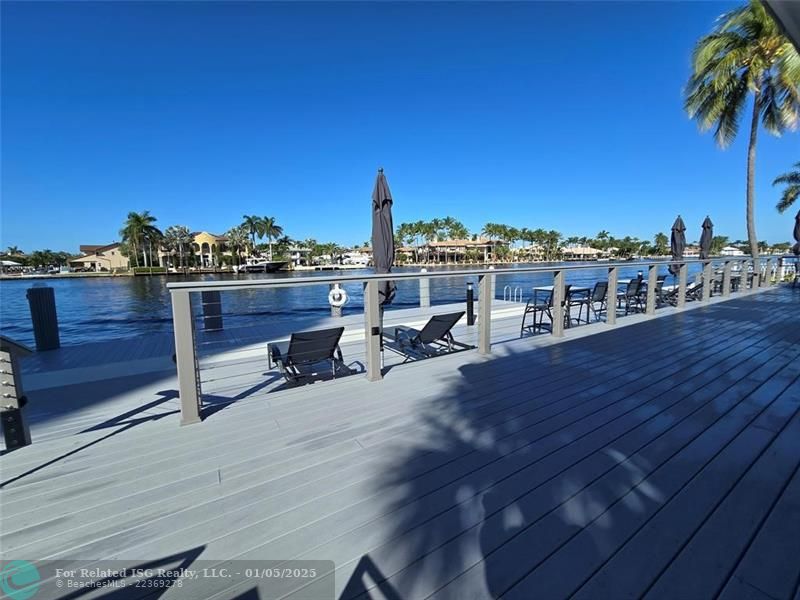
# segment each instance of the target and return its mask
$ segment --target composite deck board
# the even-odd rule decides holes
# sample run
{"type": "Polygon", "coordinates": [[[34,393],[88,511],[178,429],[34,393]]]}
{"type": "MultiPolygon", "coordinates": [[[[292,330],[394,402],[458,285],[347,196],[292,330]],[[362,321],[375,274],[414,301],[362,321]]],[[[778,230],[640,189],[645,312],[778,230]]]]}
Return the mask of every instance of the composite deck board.
{"type": "MultiPolygon", "coordinates": [[[[578,376],[585,376],[583,369],[591,367],[592,362],[596,365],[597,361],[597,357],[591,353],[587,353],[582,359],[588,362],[582,362],[579,360],[564,366],[565,369],[579,370],[578,376]]],[[[310,399],[304,402],[300,407],[301,413],[297,415],[298,405],[289,405],[289,408],[295,411],[296,416],[302,417],[304,421],[303,425],[305,429],[308,429],[308,422],[313,416],[313,412],[312,408],[314,403],[310,399]]],[[[558,366],[554,367],[548,367],[548,379],[545,386],[540,386],[540,389],[551,387],[558,384],[558,366]]],[[[276,405],[271,413],[274,420],[279,421],[282,429],[285,429],[288,422],[287,418],[283,417],[283,412],[276,405]]],[[[131,449],[134,449],[131,440],[126,439],[125,446],[121,451],[130,458],[131,449]]],[[[319,401],[323,409],[331,410],[331,404],[328,398],[324,398],[319,401]]],[[[621,359],[616,362],[631,367],[637,365],[636,361],[631,362],[627,359],[621,359]]],[[[336,402],[335,407],[338,415],[347,406],[342,406],[343,402],[336,402]]],[[[107,447],[106,459],[107,459],[106,465],[114,462],[110,460],[114,455],[108,453],[112,451],[107,447]]],[[[240,427],[237,431],[237,440],[241,440],[245,432],[240,427]]],[[[254,428],[258,428],[263,427],[264,420],[260,420],[252,424],[254,428]]],[[[67,461],[63,464],[74,463],[80,459],[82,455],[76,454],[74,459],[67,461]]],[[[360,398],[353,401],[356,406],[364,407],[364,403],[360,398]]],[[[608,372],[609,368],[613,365],[613,361],[609,361],[610,364],[603,365],[604,371],[608,372]]],[[[138,460],[146,459],[147,455],[145,451],[145,455],[137,454],[135,458],[138,460]]],[[[648,356],[646,353],[643,357],[641,353],[636,356],[640,360],[646,360],[648,356]]],[[[497,386],[497,381],[493,383],[486,378],[480,383],[490,383],[497,386]]],[[[30,481],[30,479],[14,484],[18,486],[24,485],[30,481]]],[[[414,388],[405,387],[405,391],[413,394],[414,388]]],[[[8,490],[8,497],[13,498],[13,488],[8,490]]],[[[200,441],[204,444],[214,440],[206,438],[200,441]]],[[[162,449],[156,448],[151,451],[158,453],[162,453],[162,449]]],[[[633,345],[632,350],[642,350],[635,345],[633,345]]],[[[512,382],[516,379],[512,376],[507,378],[512,382]]],[[[145,445],[153,440],[142,441],[145,445]]],[[[146,450],[154,445],[150,443],[148,447],[142,450],[146,450]]],[[[513,371],[509,371],[506,375],[513,375],[513,371]]],[[[681,346],[676,346],[677,351],[681,349],[681,346]]],[[[577,357],[581,356],[581,352],[577,352],[577,357]]],[[[649,356],[653,356],[653,348],[649,356]]],[[[161,436],[160,431],[158,434],[153,434],[161,436]]],[[[430,389],[425,391],[430,393],[430,389]]],[[[573,373],[572,378],[576,377],[573,373]]],[[[113,442],[110,439],[109,444],[113,442]]],[[[362,409],[367,413],[366,409],[362,409]]],[[[180,433],[184,433],[183,429],[180,433]]],[[[695,343],[699,340],[694,340],[695,343]]]]}
{"type": "MultiPolygon", "coordinates": [[[[669,500],[658,507],[653,516],[642,526],[637,528],[613,556],[581,589],[577,597],[586,599],[608,594],[623,597],[638,597],[653,584],[663,570],[667,569],[671,562],[696,529],[705,519],[716,503],[724,499],[726,493],[736,481],[735,477],[745,472],[749,462],[776,434],[770,429],[755,424],[747,429],[726,454],[711,462],[669,500]]],[[[797,407],[797,397],[790,379],[798,375],[798,366],[789,364],[784,368],[785,372],[765,383],[747,402],[774,402],[777,394],[781,394],[778,404],[771,405],[768,415],[775,419],[787,419],[787,411],[797,407]]]]}
{"type": "MultiPolygon", "coordinates": [[[[796,513],[798,445],[793,416],[798,400],[796,292],[780,288],[652,317],[632,316],[629,325],[600,332],[597,326],[573,328],[562,342],[542,335],[495,345],[490,359],[471,352],[391,368],[381,384],[354,377],[281,391],[258,386],[266,368],[248,348],[261,332],[242,332],[229,342],[207,345],[204,393],[230,400],[201,424],[178,429],[175,398],[151,405],[159,391],[174,389],[174,376],[164,373],[163,385],[140,377],[133,395],[108,380],[85,384],[90,397],[77,415],[44,406],[38,444],[0,457],[3,481],[18,478],[2,489],[2,550],[75,560],[118,557],[132,563],[201,547],[200,558],[223,562],[239,557],[335,559],[337,598],[394,589],[403,600],[425,597],[487,597],[504,593],[558,598],[581,586],[579,594],[631,582],[625,576],[643,559],[635,552],[670,523],[678,541],[632,594],[660,591],[653,581],[665,581],[697,552],[714,543],[712,532],[735,519],[738,496],[753,513],[722,563],[708,567],[715,589],[730,593],[739,582],[758,589],[758,552],[793,547],[779,521],[796,513]],[[768,479],[766,494],[746,493],[742,483],[756,477],[768,479]],[[236,360],[215,360],[215,351],[239,347],[246,349],[236,360]],[[497,557],[527,555],[525,561],[497,557]]],[[[775,597],[797,593],[798,572],[787,560],[770,570],[775,597]]],[[[493,340],[518,336],[518,319],[499,322],[493,340]]],[[[221,584],[207,590],[231,599],[248,590],[221,584]]],[[[148,351],[164,352],[171,348],[167,337],[148,351]]],[[[131,352],[145,359],[144,344],[131,352]]]]}
{"type": "MultiPolygon", "coordinates": [[[[137,501],[143,500],[143,494],[134,494],[129,497],[125,496],[123,501],[129,506],[134,505],[135,507],[137,501]]],[[[226,486],[231,479],[234,474],[235,476],[235,469],[226,469],[225,474],[225,480],[226,486]]],[[[254,468],[252,466],[245,468],[241,475],[245,475],[252,474],[248,472],[254,468]]],[[[98,518],[97,507],[92,507],[92,514],[96,520],[98,518]]],[[[164,495],[171,497],[172,490],[168,489],[162,490],[164,495]]],[[[149,496],[158,497],[159,495],[159,490],[155,489],[149,496]]],[[[216,482],[216,473],[212,473],[213,477],[209,478],[209,481],[216,482]]],[[[115,509],[124,508],[117,505],[113,511],[115,515],[118,511],[115,509]]],[[[539,390],[542,392],[548,392],[545,385],[545,389],[539,390]]],[[[163,501],[159,506],[163,511],[163,501]]],[[[58,524],[63,524],[64,520],[60,520],[58,524]]],[[[70,518],[74,518],[76,516],[71,514],[70,518]]],[[[698,369],[702,369],[702,365],[697,367],[698,369]]],[[[590,396],[589,399],[590,400],[595,396],[590,396]]],[[[27,530],[22,532],[27,534],[27,530]]],[[[478,414],[473,417],[477,418],[478,414]]]]}
{"type": "MultiPolygon", "coordinates": [[[[660,414],[645,422],[650,424],[634,428],[628,436],[616,438],[611,449],[616,454],[608,455],[596,452],[602,448],[592,448],[589,460],[578,464],[585,474],[579,477],[572,471],[556,470],[557,478],[545,479],[547,486],[537,490],[537,478],[542,475],[541,467],[514,486],[514,481],[493,486],[491,492],[494,497],[492,504],[494,513],[488,514],[487,502],[484,502],[484,511],[479,522],[475,526],[480,525],[484,531],[482,542],[482,549],[484,553],[500,547],[508,541],[502,536],[509,532],[498,523],[509,517],[505,511],[507,506],[514,512],[521,510],[527,521],[534,519],[542,508],[537,506],[537,502],[549,502],[558,497],[558,493],[573,492],[571,486],[578,486],[592,469],[605,468],[609,469],[619,462],[616,458],[617,453],[625,454],[629,445],[643,442],[648,443],[658,432],[657,424],[661,422],[666,425],[680,415],[672,414],[670,419],[662,419],[660,414]],[[502,537],[498,540],[493,540],[486,532],[490,531],[502,537]],[[566,490],[561,490],[565,479],[571,483],[566,490]]],[[[462,554],[459,549],[464,547],[463,535],[452,539],[436,551],[436,555],[425,556],[424,564],[430,561],[439,566],[435,574],[427,574],[426,578],[415,572],[406,574],[406,579],[421,587],[423,581],[430,581],[430,586],[434,589],[417,590],[425,595],[434,591],[436,583],[443,583],[447,581],[446,574],[453,568],[446,565],[456,563],[456,569],[459,561],[445,560],[444,556],[456,557],[462,554]]],[[[472,583],[452,587],[456,598],[463,589],[470,589],[474,587],[472,583]]],[[[508,560],[509,551],[513,557],[514,545],[509,545],[505,558],[501,557],[494,559],[501,564],[508,560]]],[[[694,408],[690,404],[687,408],[686,396],[677,395],[684,400],[677,406],[677,410],[694,408]]],[[[714,392],[707,389],[704,397],[694,399],[710,401],[714,392]]],[[[495,566],[495,583],[499,584],[500,568],[495,566]]],[[[576,440],[570,448],[571,452],[577,452],[580,443],[576,440]]],[[[536,552],[543,550],[542,540],[537,538],[536,552]]],[[[595,508],[597,504],[585,501],[584,514],[589,506],[595,508]]],[[[575,502],[565,508],[568,513],[575,510],[575,502]]],[[[533,559],[531,551],[524,553],[526,561],[533,559]]],[[[512,564],[505,562],[504,567],[510,569],[512,564]]],[[[701,392],[695,392],[692,396],[701,397],[701,392]]],[[[765,361],[770,359],[766,356],[761,359],[765,361]]],[[[392,553],[387,546],[387,555],[392,553]]],[[[454,523],[459,520],[451,519],[454,523]]]]}
{"type": "MultiPolygon", "coordinates": [[[[360,532],[359,537],[364,536],[362,535],[366,535],[369,533],[365,531],[364,532],[360,532]]],[[[315,539],[319,539],[318,537],[315,539]]]]}
{"type": "MultiPolygon", "coordinates": [[[[787,387],[773,406],[784,408],[775,414],[763,413],[753,426],[768,431],[778,428],[769,446],[763,447],[757,458],[726,494],[724,488],[720,491],[721,497],[711,513],[693,534],[648,592],[648,597],[663,598],[692,594],[709,597],[718,595],[738,559],[755,535],[773,503],[796,470],[800,458],[796,451],[797,441],[800,437],[800,401],[799,386],[787,387]],[[793,415],[793,419],[782,426],[793,415]]],[[[754,443],[751,450],[759,448],[754,443]]]]}
{"type": "MultiPolygon", "coordinates": [[[[589,369],[598,361],[595,353],[577,354],[576,361],[566,365],[556,365],[548,367],[548,377],[546,382],[537,388],[539,392],[557,391],[560,384],[566,378],[588,378],[583,369],[589,369]],[[578,374],[573,373],[577,368],[578,374]]],[[[308,430],[309,421],[313,416],[314,404],[309,400],[302,403],[302,412],[297,413],[297,406],[275,407],[270,411],[270,416],[283,431],[294,421],[300,419],[304,430],[308,430]]],[[[649,353],[641,351],[647,350],[645,342],[642,347],[634,346],[634,350],[640,351],[636,360],[622,359],[608,361],[603,368],[606,376],[610,373],[618,373],[621,367],[623,374],[638,364],[654,359],[657,351],[651,348],[649,353]]],[[[135,460],[139,461],[148,460],[148,450],[155,456],[164,453],[161,448],[153,448],[152,437],[163,435],[159,432],[148,437],[137,439],[143,444],[142,453],[137,454],[135,459],[130,456],[131,450],[136,449],[129,440],[124,443],[125,447],[119,450],[123,457],[130,461],[135,460]]],[[[372,405],[365,406],[363,400],[359,399],[354,402],[354,408],[351,409],[339,401],[335,406],[337,416],[342,417],[343,411],[354,410],[367,414],[372,405]]],[[[95,474],[101,467],[118,472],[119,465],[115,463],[113,450],[107,449],[103,466],[93,470],[95,474]]],[[[6,498],[14,498],[14,489],[23,486],[30,486],[33,479],[26,478],[7,490],[6,498]]],[[[502,383],[497,376],[482,379],[481,383],[496,387],[502,383]]],[[[237,432],[237,446],[246,437],[247,431],[240,428],[237,432]]],[[[271,423],[261,421],[252,424],[254,429],[260,429],[265,426],[269,429],[271,423]]],[[[330,402],[324,399],[320,401],[322,410],[332,411],[330,402]]],[[[686,350],[692,344],[703,338],[693,338],[689,335],[686,339],[686,350]]],[[[62,464],[77,464],[81,457],[78,453],[73,460],[67,460],[62,464]]],[[[51,486],[61,484],[64,480],[58,481],[49,478],[45,480],[51,486]]],[[[206,438],[200,441],[204,444],[215,441],[214,438],[206,438]]],[[[496,398],[492,397],[481,402],[496,402],[496,398]]],[[[676,341],[675,349],[679,351],[684,349],[676,341]]],[[[412,395],[415,391],[414,387],[405,389],[412,395]]],[[[721,331],[717,329],[708,333],[712,336],[721,331]]],[[[85,474],[81,474],[80,482],[84,481],[85,474]]],[[[172,444],[172,449],[177,449],[178,444],[172,444]]],[[[596,380],[591,380],[592,385],[596,385],[596,380]]],[[[528,400],[510,399],[519,402],[528,400]]],[[[668,365],[670,361],[664,361],[663,365],[668,365]]],[[[25,494],[32,492],[29,487],[25,494]]],[[[380,405],[373,408],[380,410],[380,405]]],[[[510,381],[515,380],[511,376],[510,381]]]]}
{"type": "MultiPolygon", "coordinates": [[[[218,511],[210,510],[212,511],[209,511],[212,516],[216,514],[217,514],[218,511]]],[[[165,495],[170,495],[167,492],[169,491],[164,489],[165,495]]],[[[226,498],[226,502],[233,500],[229,498],[228,498],[227,500],[226,498]]],[[[226,484],[228,480],[228,478],[227,477],[225,480],[226,484]]],[[[96,511],[93,511],[92,514],[96,514],[96,511]]],[[[159,504],[159,508],[162,508],[161,504],[160,506],[159,504]]],[[[230,504],[227,505],[232,508],[230,504]]],[[[213,507],[206,507],[208,508],[212,508],[213,510],[213,507]]],[[[246,497],[247,499],[247,495],[243,495],[246,497]]]]}
{"type": "MultiPolygon", "coordinates": [[[[791,479],[773,506],[765,521],[739,561],[720,595],[722,600],[732,600],[744,598],[792,598],[795,589],[800,585],[800,549],[800,470],[796,469],[791,479]]],[[[797,457],[796,449],[792,449],[793,455],[797,457]]]]}
{"type": "MultiPolygon", "coordinates": [[[[549,597],[564,597],[572,594],[575,590],[603,560],[605,549],[597,543],[600,538],[610,547],[622,546],[630,534],[656,511],[662,511],[663,517],[688,521],[699,511],[687,495],[686,504],[679,504],[679,508],[671,507],[669,503],[675,490],[686,483],[692,472],[691,464],[700,469],[703,448],[710,452],[716,450],[718,444],[726,444],[699,473],[705,473],[709,485],[702,489],[686,487],[705,498],[717,494],[722,497],[731,481],[746,468],[747,461],[770,443],[770,433],[757,431],[757,426],[747,429],[753,422],[754,408],[751,403],[756,392],[725,417],[728,424],[733,418],[746,419],[744,428],[738,431],[728,429],[720,422],[703,434],[705,438],[698,437],[684,452],[645,477],[608,509],[595,516],[590,525],[550,555],[544,562],[527,565],[532,571],[518,582],[504,597],[513,598],[524,597],[526,589],[537,589],[549,597]],[[571,579],[558,579],[553,576],[563,570],[570,560],[581,566],[570,570],[571,579]],[[611,524],[615,525],[609,535],[599,536],[611,524]],[[692,454],[692,463],[686,456],[687,452],[692,454]],[[717,478],[710,477],[719,473],[717,478]]],[[[676,586],[667,596],[685,598],[707,598],[715,595],[703,593],[700,588],[676,586]]],[[[627,590],[622,585],[603,590],[604,597],[624,598],[640,596],[644,588],[627,590]]],[[[779,401],[772,401],[767,393],[762,400],[773,403],[765,405],[766,413],[785,418],[785,410],[779,401]]],[[[650,548],[638,545],[639,552],[658,554],[654,547],[668,546],[670,542],[662,537],[648,538],[650,548]]],[[[630,571],[626,568],[615,574],[615,580],[627,577],[630,571]]],[[[601,592],[585,592],[584,597],[598,597],[601,592]]],[[[728,552],[730,548],[720,548],[718,552],[728,552]]],[[[601,485],[610,485],[607,479],[601,485]]]]}

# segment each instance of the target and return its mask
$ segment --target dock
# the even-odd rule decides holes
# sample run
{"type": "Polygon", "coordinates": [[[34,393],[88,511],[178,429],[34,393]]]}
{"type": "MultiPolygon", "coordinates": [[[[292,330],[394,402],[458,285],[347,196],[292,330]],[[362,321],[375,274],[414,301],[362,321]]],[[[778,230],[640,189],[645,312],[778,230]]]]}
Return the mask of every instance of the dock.
{"type": "MultiPolygon", "coordinates": [[[[169,337],[102,348],[60,351],[27,364],[33,445],[2,455],[2,558],[53,559],[77,566],[112,559],[133,566],[163,559],[223,566],[247,559],[332,561],[327,578],[336,598],[679,598],[799,598],[800,568],[800,330],[795,319],[800,290],[779,286],[696,304],[690,308],[621,317],[613,329],[601,322],[567,329],[563,338],[546,335],[519,338],[517,314],[496,317],[491,356],[468,351],[406,364],[394,360],[380,383],[356,375],[294,388],[281,388],[267,368],[261,348],[248,336],[217,339],[198,333],[204,406],[202,423],[179,428],[178,390],[169,337]],[[80,353],[107,357],[92,376],[80,353]]],[[[259,582],[216,579],[204,583],[202,598],[268,598],[259,582]]],[[[280,597],[308,598],[301,582],[280,597]]],[[[346,358],[364,343],[355,338],[342,344],[346,358]]],[[[172,587],[164,598],[201,597],[172,587]]],[[[466,324],[455,335],[470,342],[466,324]]]]}

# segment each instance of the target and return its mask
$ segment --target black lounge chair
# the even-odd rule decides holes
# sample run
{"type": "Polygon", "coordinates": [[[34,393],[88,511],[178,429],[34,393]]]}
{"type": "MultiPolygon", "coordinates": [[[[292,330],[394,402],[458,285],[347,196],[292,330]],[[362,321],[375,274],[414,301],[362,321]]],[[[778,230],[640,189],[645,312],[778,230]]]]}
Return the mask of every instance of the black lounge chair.
{"type": "MultiPolygon", "coordinates": [[[[526,306],[524,310],[520,333],[520,337],[524,336],[525,331],[529,331],[532,333],[543,330],[543,318],[546,313],[552,322],[553,294],[552,291],[548,296],[546,301],[536,302],[533,298],[527,301],[526,306]],[[526,325],[527,315],[532,315],[532,323],[526,325]]],[[[570,298],[571,284],[565,284],[564,289],[563,299],[561,304],[564,309],[564,326],[568,327],[570,323],[570,298]]]]}
{"type": "Polygon", "coordinates": [[[289,342],[268,343],[269,367],[277,366],[288,383],[299,383],[303,381],[325,373],[314,368],[323,364],[330,369],[330,373],[334,379],[340,369],[346,369],[341,351],[339,347],[339,343],[345,327],[338,327],[329,329],[308,331],[292,333],[289,342]]]}
{"type": "Polygon", "coordinates": [[[465,310],[448,314],[434,315],[421,330],[403,326],[392,327],[385,330],[385,335],[397,343],[401,352],[407,355],[404,363],[414,358],[427,358],[456,351],[460,349],[469,349],[473,347],[456,341],[450,331],[465,314],[465,310]]]}

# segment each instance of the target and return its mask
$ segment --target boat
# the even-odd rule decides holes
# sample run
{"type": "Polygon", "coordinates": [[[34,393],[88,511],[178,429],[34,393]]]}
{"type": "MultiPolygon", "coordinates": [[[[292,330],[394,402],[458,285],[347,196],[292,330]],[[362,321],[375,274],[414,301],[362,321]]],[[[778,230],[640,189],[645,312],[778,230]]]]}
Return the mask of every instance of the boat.
{"type": "Polygon", "coordinates": [[[234,266],[233,270],[238,273],[272,273],[277,271],[286,265],[288,261],[271,261],[261,257],[252,257],[247,259],[245,263],[241,265],[234,266]]]}

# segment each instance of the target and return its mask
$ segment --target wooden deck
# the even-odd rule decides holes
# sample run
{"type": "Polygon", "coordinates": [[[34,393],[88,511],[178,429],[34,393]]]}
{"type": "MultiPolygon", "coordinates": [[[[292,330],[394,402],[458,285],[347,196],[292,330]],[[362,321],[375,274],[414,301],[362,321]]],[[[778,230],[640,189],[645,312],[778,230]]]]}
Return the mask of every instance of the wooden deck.
{"type": "MultiPolygon", "coordinates": [[[[498,344],[489,358],[471,351],[395,367],[377,384],[356,376],[277,392],[253,390],[254,374],[237,373],[226,381],[223,370],[207,380],[210,394],[233,399],[208,412],[202,424],[179,428],[174,374],[169,370],[97,380],[32,393],[47,396],[48,410],[34,411],[34,445],[0,457],[3,485],[0,542],[4,559],[123,560],[132,565],[182,553],[225,566],[235,559],[306,559],[335,561],[335,598],[421,599],[426,598],[707,598],[800,599],[800,330],[796,320],[800,291],[783,287],[654,318],[636,317],[629,326],[606,329],[604,324],[574,329],[561,342],[544,335],[498,344]],[[56,404],[83,398],[80,410],[64,414],[56,404]]],[[[204,598],[254,598],[253,585],[217,580],[209,581],[204,598]]],[[[174,588],[164,598],[187,597],[174,588]]],[[[306,598],[299,588],[289,598],[306,598]]]]}

